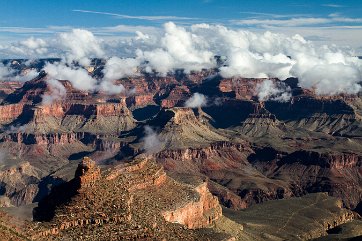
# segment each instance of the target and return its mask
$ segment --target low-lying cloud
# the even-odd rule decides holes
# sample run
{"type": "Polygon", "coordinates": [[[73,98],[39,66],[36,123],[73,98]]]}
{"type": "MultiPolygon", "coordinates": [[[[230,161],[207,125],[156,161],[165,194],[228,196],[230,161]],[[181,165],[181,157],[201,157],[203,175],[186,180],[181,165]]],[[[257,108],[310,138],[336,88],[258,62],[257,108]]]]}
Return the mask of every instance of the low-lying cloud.
{"type": "Polygon", "coordinates": [[[44,94],[42,97],[42,105],[49,105],[56,101],[62,100],[66,95],[66,90],[63,84],[58,81],[59,80],[53,79],[49,79],[48,82],[50,89],[50,93],[48,94],[44,94]]]}
{"type": "Polygon", "coordinates": [[[23,82],[28,81],[38,76],[39,74],[39,72],[35,69],[29,69],[28,71],[21,73],[20,74],[10,78],[11,80],[23,82]]]}
{"type": "Polygon", "coordinates": [[[6,66],[1,63],[0,64],[0,80],[7,80],[9,77],[13,72],[13,70],[7,66],[6,66]]]}
{"type": "Polygon", "coordinates": [[[73,87],[79,90],[84,91],[94,91],[96,86],[97,81],[89,75],[87,71],[83,68],[79,67],[71,66],[70,67],[62,63],[58,63],[52,64],[48,63],[44,68],[44,69],[48,74],[50,79],[67,80],[71,82],[73,87]]]}
{"type": "MultiPolygon", "coordinates": [[[[140,30],[135,31],[135,36],[127,40],[116,40],[108,41],[99,38],[87,30],[77,29],[57,35],[54,39],[46,40],[31,38],[14,45],[15,51],[22,52],[26,56],[40,55],[46,53],[57,53],[63,60],[58,64],[49,64],[44,68],[49,74],[52,79],[68,79],[76,89],[87,91],[94,91],[99,90],[111,94],[117,94],[125,91],[123,86],[114,84],[116,79],[137,75],[140,70],[162,76],[179,69],[183,69],[187,73],[212,68],[219,68],[219,73],[224,77],[277,78],[283,80],[289,77],[298,77],[299,85],[304,88],[314,89],[317,94],[326,95],[331,95],[343,93],[355,94],[361,91],[362,71],[362,63],[352,52],[333,46],[319,46],[299,35],[289,36],[270,32],[256,33],[240,29],[231,29],[221,25],[197,24],[188,27],[178,26],[170,21],[164,25],[163,33],[144,33],[140,30]],[[103,79],[93,79],[82,66],[87,67],[93,57],[105,58],[107,60],[103,73],[103,79]],[[218,67],[214,56],[224,56],[226,60],[223,66],[218,67]],[[128,55],[115,56],[118,50],[128,55]]],[[[9,74],[6,66],[0,66],[0,79],[9,74]]]]}
{"type": "Polygon", "coordinates": [[[256,94],[258,98],[259,101],[263,101],[272,100],[276,101],[285,102],[289,101],[292,97],[290,88],[288,87],[283,83],[279,82],[277,83],[269,79],[265,80],[256,86],[256,94]]]}
{"type": "Polygon", "coordinates": [[[125,91],[124,85],[115,85],[113,82],[116,80],[126,77],[133,76],[137,76],[138,67],[140,64],[138,60],[133,58],[126,58],[122,59],[117,57],[113,57],[108,59],[103,70],[102,71],[104,75],[103,80],[100,85],[100,90],[110,94],[118,94],[125,91]]]}
{"type": "Polygon", "coordinates": [[[185,107],[194,108],[196,108],[206,106],[207,102],[207,99],[205,95],[195,92],[190,98],[186,100],[185,105],[185,107]]]}
{"type": "Polygon", "coordinates": [[[144,132],[145,136],[142,139],[143,143],[143,147],[142,148],[145,152],[149,154],[153,154],[158,152],[161,151],[163,144],[163,143],[155,130],[151,127],[147,125],[144,128],[144,132]]]}

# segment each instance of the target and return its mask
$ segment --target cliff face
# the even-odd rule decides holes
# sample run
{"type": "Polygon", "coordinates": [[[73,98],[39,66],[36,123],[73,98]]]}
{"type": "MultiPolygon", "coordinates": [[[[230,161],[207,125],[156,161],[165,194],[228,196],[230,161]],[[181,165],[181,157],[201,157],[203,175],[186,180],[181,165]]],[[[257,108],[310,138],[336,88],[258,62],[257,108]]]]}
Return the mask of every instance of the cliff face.
{"type": "Polygon", "coordinates": [[[222,210],[217,198],[210,193],[207,188],[207,183],[203,183],[195,189],[200,196],[198,201],[193,202],[186,204],[186,205],[171,211],[166,211],[162,213],[162,214],[166,221],[174,223],[179,223],[184,225],[190,228],[199,228],[206,227],[210,225],[222,215],[222,210]]]}
{"type": "Polygon", "coordinates": [[[361,156],[351,153],[320,153],[312,151],[297,151],[292,153],[279,155],[274,160],[272,157],[270,161],[262,160],[253,161],[253,165],[265,175],[271,178],[277,177],[287,183],[294,195],[299,196],[309,192],[327,192],[331,195],[342,199],[345,206],[349,208],[354,208],[358,203],[362,196],[361,182],[360,178],[361,164],[361,156]]]}
{"type": "Polygon", "coordinates": [[[4,105],[0,106],[0,123],[4,123],[9,122],[16,119],[16,118],[20,116],[23,111],[24,105],[25,104],[19,103],[21,104],[16,104],[4,105]]]}
{"type": "Polygon", "coordinates": [[[165,159],[169,159],[175,161],[194,161],[198,159],[212,159],[221,155],[224,153],[227,155],[233,155],[232,151],[239,152],[239,154],[244,153],[244,156],[253,151],[247,143],[239,143],[239,144],[223,141],[213,143],[208,146],[200,148],[190,148],[175,150],[165,150],[154,155],[161,160],[165,159]]]}
{"type": "Polygon", "coordinates": [[[264,81],[266,79],[259,79],[239,78],[233,78],[229,79],[224,79],[220,82],[219,87],[220,91],[226,93],[230,92],[234,92],[235,94],[236,99],[246,100],[250,100],[256,93],[256,86],[264,81]]]}
{"type": "Polygon", "coordinates": [[[120,103],[98,103],[94,104],[90,103],[68,103],[56,102],[49,105],[41,106],[37,108],[35,115],[39,118],[47,116],[60,118],[64,118],[65,115],[77,115],[86,117],[95,116],[95,117],[100,116],[108,117],[109,116],[113,116],[128,115],[131,113],[126,106],[125,99],[120,103]]]}
{"type": "Polygon", "coordinates": [[[154,118],[148,123],[152,126],[159,127],[163,128],[159,135],[165,149],[176,149],[187,148],[193,146],[195,147],[207,145],[214,142],[228,140],[223,134],[218,132],[216,129],[209,125],[207,121],[205,121],[204,117],[200,112],[196,116],[194,111],[190,108],[173,108],[171,109],[163,110],[154,118]]]}
{"type": "Polygon", "coordinates": [[[290,104],[290,108],[289,108],[292,113],[285,113],[284,115],[295,113],[299,112],[299,116],[304,117],[316,112],[330,114],[328,115],[337,114],[354,114],[353,108],[347,104],[344,100],[337,98],[333,99],[320,99],[309,96],[298,96],[293,98],[290,104]]]}
{"type": "Polygon", "coordinates": [[[301,197],[275,201],[269,201],[259,205],[256,205],[245,210],[237,211],[227,210],[224,215],[233,218],[236,222],[241,223],[245,220],[250,220],[244,230],[248,232],[252,231],[256,234],[262,234],[262,238],[252,237],[252,239],[263,240],[267,237],[277,240],[309,240],[318,238],[339,229],[338,225],[352,221],[350,220],[358,219],[358,215],[349,210],[342,208],[340,201],[327,195],[326,193],[314,193],[301,197]],[[332,229],[338,227],[334,230],[332,229]]]}
{"type": "Polygon", "coordinates": [[[17,89],[22,87],[23,83],[18,81],[0,81],[0,93],[7,95],[11,94],[12,93],[17,89]]]}
{"type": "Polygon", "coordinates": [[[309,151],[296,151],[285,157],[280,160],[280,165],[297,163],[298,161],[304,165],[316,165],[325,168],[340,170],[346,168],[358,168],[362,167],[362,157],[356,154],[352,153],[321,153],[309,151]]]}
{"type": "Polygon", "coordinates": [[[31,145],[35,144],[38,145],[43,145],[47,146],[52,145],[61,145],[74,143],[81,140],[85,135],[83,134],[85,133],[63,133],[41,134],[31,134],[20,132],[16,133],[12,133],[7,135],[3,138],[3,141],[10,142],[16,142],[19,144],[31,145]]]}
{"type": "MultiPolygon", "coordinates": [[[[100,91],[90,92],[76,90],[68,80],[60,80],[66,91],[64,98],[45,105],[41,104],[43,94],[52,94],[45,72],[19,88],[0,85],[0,100],[0,127],[3,132],[0,137],[0,167],[0,195],[5,195],[6,205],[20,205],[41,201],[51,215],[48,223],[41,223],[30,236],[42,239],[59,238],[63,235],[75,238],[81,235],[97,240],[108,240],[120,234],[122,239],[197,239],[201,237],[198,228],[217,223],[223,218],[213,193],[224,206],[234,209],[249,209],[267,201],[305,195],[312,192],[326,192],[330,195],[341,198],[345,207],[354,208],[362,199],[361,167],[362,105],[361,96],[316,96],[313,90],[300,89],[297,79],[289,79],[282,82],[291,88],[292,98],[287,104],[274,101],[258,102],[255,94],[256,86],[265,80],[243,78],[223,79],[214,69],[185,73],[178,70],[164,77],[139,72],[139,76],[114,80],[128,89],[126,93],[111,95],[100,91]],[[204,93],[208,98],[208,105],[197,109],[183,108],[184,102],[195,92],[204,93]],[[160,147],[153,156],[162,167],[155,163],[152,158],[130,161],[144,149],[147,138],[160,147]],[[102,172],[92,161],[85,159],[79,166],[75,178],[63,186],[76,167],[72,164],[87,155],[106,168],[112,163],[120,164],[102,172]],[[144,126],[151,126],[156,132],[148,136],[144,132],[144,126]],[[49,187],[57,185],[48,197],[40,201],[48,192],[49,187]],[[138,122],[133,118],[132,111],[137,118],[138,122]]],[[[349,218],[341,216],[321,224],[322,230],[349,218]]],[[[102,67],[95,64],[86,69],[94,76],[100,77],[102,67]]]]}
{"type": "Polygon", "coordinates": [[[153,94],[138,94],[140,95],[136,95],[128,97],[127,96],[126,103],[127,101],[127,106],[136,107],[136,108],[141,107],[148,106],[146,105],[151,105],[155,104],[153,97],[153,94]]]}
{"type": "Polygon", "coordinates": [[[42,174],[40,170],[31,166],[29,162],[25,162],[17,165],[11,166],[7,168],[0,171],[0,189],[1,195],[7,196],[10,200],[12,205],[17,206],[28,204],[33,202],[35,197],[38,193],[37,182],[39,182],[42,176],[42,174]]]}
{"type": "Polygon", "coordinates": [[[259,150],[247,143],[241,144],[226,142],[218,142],[205,147],[174,150],[164,150],[154,155],[156,159],[170,172],[191,173],[195,175],[205,175],[213,181],[209,185],[212,193],[217,196],[224,205],[236,209],[245,208],[251,205],[269,200],[278,199],[294,196],[300,196],[310,192],[327,192],[331,195],[342,199],[345,206],[353,208],[358,204],[362,193],[360,176],[361,164],[361,156],[353,153],[321,153],[310,151],[296,151],[288,154],[271,148],[266,148],[259,150]]]}
{"type": "MultiPolygon", "coordinates": [[[[61,103],[57,102],[50,105],[42,106],[32,106],[26,105],[21,109],[21,113],[19,115],[20,110],[16,109],[12,113],[10,112],[6,115],[4,115],[3,120],[13,121],[15,127],[14,127],[6,132],[14,135],[20,132],[24,132],[36,135],[40,134],[47,135],[53,135],[47,133],[54,133],[54,132],[66,135],[66,133],[77,132],[86,132],[104,134],[115,134],[125,130],[129,130],[135,127],[135,121],[133,118],[132,112],[127,108],[125,101],[122,103],[100,103],[94,104],[80,103],[61,103]]],[[[77,133],[73,133],[74,135],[78,135],[77,133]]]]}
{"type": "Polygon", "coordinates": [[[177,106],[182,106],[186,100],[190,97],[190,90],[185,86],[176,86],[169,92],[168,96],[161,101],[161,106],[164,108],[171,108],[177,106]]]}
{"type": "Polygon", "coordinates": [[[264,107],[264,103],[261,103],[254,105],[254,113],[249,114],[248,118],[243,121],[240,126],[236,128],[239,132],[247,136],[258,137],[269,135],[275,136],[279,136],[283,134],[286,130],[286,125],[278,120],[275,115],[267,111],[264,107]]]}
{"type": "Polygon", "coordinates": [[[199,148],[192,148],[173,150],[164,150],[156,154],[155,153],[156,160],[164,166],[166,170],[172,173],[179,173],[190,174],[198,176],[207,176],[212,181],[208,184],[213,195],[216,195],[224,206],[231,207],[236,209],[245,208],[248,204],[236,194],[237,190],[242,188],[236,183],[244,178],[248,179],[251,176],[255,176],[256,179],[260,179],[260,174],[248,163],[247,158],[249,154],[253,152],[249,144],[245,142],[237,144],[235,143],[221,141],[199,148]],[[243,170],[247,170],[247,174],[243,170]]]}

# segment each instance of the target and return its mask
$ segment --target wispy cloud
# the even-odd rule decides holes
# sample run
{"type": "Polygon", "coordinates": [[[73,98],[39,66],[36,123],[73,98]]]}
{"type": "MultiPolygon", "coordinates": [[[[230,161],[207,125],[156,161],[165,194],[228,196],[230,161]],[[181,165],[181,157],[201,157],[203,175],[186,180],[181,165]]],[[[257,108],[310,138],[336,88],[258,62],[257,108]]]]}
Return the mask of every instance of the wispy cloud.
{"type": "Polygon", "coordinates": [[[245,25],[266,26],[264,27],[273,26],[297,27],[300,26],[310,26],[327,24],[331,24],[352,23],[362,23],[362,18],[335,17],[323,18],[315,18],[311,17],[309,18],[299,18],[277,19],[263,19],[255,18],[251,19],[231,20],[230,22],[234,24],[241,25],[245,25]]]}
{"type": "MultiPolygon", "coordinates": [[[[42,35],[46,36],[47,35],[51,35],[64,32],[68,32],[75,28],[71,26],[49,26],[40,28],[22,27],[8,26],[0,27],[0,33],[5,33],[14,35],[25,36],[42,35]]],[[[139,25],[118,25],[114,26],[96,27],[86,28],[82,28],[93,32],[93,33],[97,35],[119,35],[127,33],[131,33],[133,34],[137,31],[145,32],[146,33],[159,31],[160,28],[155,27],[151,26],[139,25]]]]}
{"type": "Polygon", "coordinates": [[[231,20],[232,23],[240,25],[256,25],[275,26],[289,26],[287,27],[294,26],[301,26],[312,25],[329,23],[331,19],[323,18],[292,18],[288,19],[251,19],[235,20],[231,20]]]}
{"type": "Polygon", "coordinates": [[[333,8],[339,8],[346,7],[344,5],[334,4],[322,4],[321,6],[333,8]]]}
{"type": "Polygon", "coordinates": [[[15,33],[54,33],[54,31],[50,28],[33,28],[25,27],[7,26],[3,26],[5,27],[0,27],[0,32],[15,33]]]}
{"type": "Polygon", "coordinates": [[[87,10],[74,9],[73,12],[87,13],[105,15],[112,16],[117,18],[126,19],[134,19],[151,21],[164,20],[194,20],[199,18],[184,17],[176,16],[137,16],[121,14],[108,12],[104,12],[87,10]]]}
{"type": "Polygon", "coordinates": [[[302,17],[309,17],[312,15],[310,14],[277,14],[273,13],[259,12],[247,11],[243,11],[239,13],[245,14],[252,15],[254,19],[255,18],[257,17],[264,18],[262,17],[279,18],[285,18],[302,17]]]}

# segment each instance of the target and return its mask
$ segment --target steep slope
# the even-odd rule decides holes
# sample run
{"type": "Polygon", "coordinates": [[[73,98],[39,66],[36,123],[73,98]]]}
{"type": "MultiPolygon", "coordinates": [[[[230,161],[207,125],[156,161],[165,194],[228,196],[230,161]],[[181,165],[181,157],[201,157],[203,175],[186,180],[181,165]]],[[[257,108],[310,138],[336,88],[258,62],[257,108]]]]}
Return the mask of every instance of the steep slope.
{"type": "Polygon", "coordinates": [[[214,128],[207,123],[208,116],[201,111],[195,111],[190,108],[183,107],[175,108],[161,110],[159,114],[153,119],[146,123],[153,127],[160,128],[161,130],[159,137],[162,142],[165,149],[180,149],[190,147],[204,146],[217,141],[224,141],[228,139],[222,132],[214,128]]]}
{"type": "Polygon", "coordinates": [[[287,126],[276,118],[276,116],[265,109],[263,103],[257,103],[254,108],[255,109],[254,113],[249,115],[247,119],[241,123],[240,127],[235,128],[242,134],[248,136],[256,137],[260,137],[265,135],[276,136],[280,136],[288,130],[287,126]]]}
{"type": "Polygon", "coordinates": [[[278,179],[288,184],[288,185],[295,195],[299,196],[309,192],[327,192],[332,196],[342,199],[345,206],[353,209],[360,201],[362,197],[362,184],[361,180],[362,160],[361,156],[353,153],[342,153],[334,152],[327,153],[301,150],[286,154],[276,154],[267,161],[260,156],[255,156],[252,162],[254,166],[270,179],[278,179]]]}
{"type": "MultiPolygon", "coordinates": [[[[339,96],[327,98],[317,98],[312,95],[307,95],[303,94],[298,96],[293,97],[291,101],[287,103],[269,102],[266,103],[266,109],[273,113],[279,118],[295,128],[301,127],[308,130],[322,132],[332,134],[348,128],[350,125],[357,126],[361,124],[361,119],[357,107],[350,104],[350,100],[339,96]]],[[[357,104],[360,98],[361,97],[355,96],[350,98],[357,104]]],[[[352,135],[352,129],[351,132],[344,131],[344,133],[352,135]]]]}
{"type": "Polygon", "coordinates": [[[175,150],[164,150],[154,154],[158,162],[162,164],[168,172],[174,175],[178,173],[199,176],[205,176],[210,179],[209,186],[212,193],[217,196],[223,205],[230,208],[239,209],[245,208],[253,204],[272,199],[278,199],[291,196],[292,194],[286,182],[276,179],[271,179],[264,175],[261,171],[256,169],[248,160],[249,156],[255,152],[253,150],[248,142],[233,143],[224,141],[213,143],[208,146],[175,150]]]}

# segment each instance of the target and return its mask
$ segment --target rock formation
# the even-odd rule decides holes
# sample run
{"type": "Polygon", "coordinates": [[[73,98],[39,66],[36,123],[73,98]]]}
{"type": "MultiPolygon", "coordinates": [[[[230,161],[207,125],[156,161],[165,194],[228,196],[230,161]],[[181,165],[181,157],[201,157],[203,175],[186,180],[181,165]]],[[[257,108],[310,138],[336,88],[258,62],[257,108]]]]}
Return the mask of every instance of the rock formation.
{"type": "Polygon", "coordinates": [[[102,175],[98,166],[90,158],[84,158],[77,168],[74,179],[53,190],[51,194],[40,203],[34,214],[36,221],[49,220],[41,223],[30,233],[33,239],[59,239],[63,236],[72,237],[79,237],[81,231],[87,239],[121,238],[125,239],[134,238],[146,238],[179,237],[191,238],[202,237],[201,233],[195,228],[208,227],[214,223],[222,214],[221,207],[216,198],[209,193],[206,183],[200,183],[195,186],[178,182],[167,176],[162,167],[157,165],[150,157],[141,157],[130,164],[120,165],[111,170],[105,170],[102,175]],[[103,232],[92,233],[93,227],[98,227],[103,232]],[[196,230],[179,229],[180,224],[196,230]],[[61,191],[67,191],[66,195],[61,191]]]}

